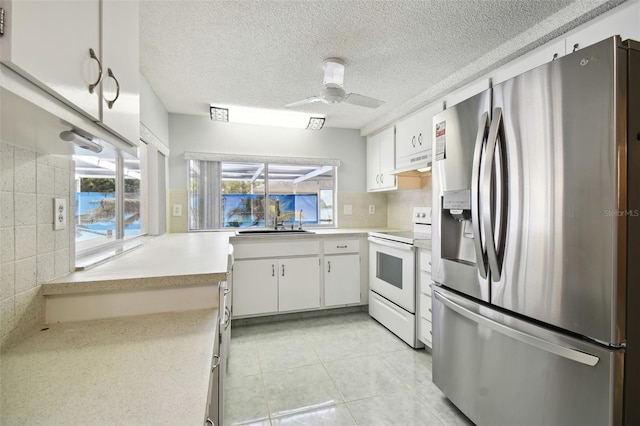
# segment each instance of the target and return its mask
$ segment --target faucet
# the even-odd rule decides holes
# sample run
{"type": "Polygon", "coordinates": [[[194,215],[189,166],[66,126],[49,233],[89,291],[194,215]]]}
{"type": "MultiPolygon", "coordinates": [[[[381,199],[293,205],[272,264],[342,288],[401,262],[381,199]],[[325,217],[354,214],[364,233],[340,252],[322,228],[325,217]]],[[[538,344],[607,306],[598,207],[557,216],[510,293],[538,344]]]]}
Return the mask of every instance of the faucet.
{"type": "Polygon", "coordinates": [[[277,230],[278,228],[278,219],[280,215],[281,211],[280,210],[280,206],[279,199],[275,199],[275,212],[274,225],[274,229],[277,230]]]}
{"type": "Polygon", "coordinates": [[[303,211],[304,210],[300,209],[299,216],[299,224],[298,229],[302,229],[302,217],[303,211]]]}

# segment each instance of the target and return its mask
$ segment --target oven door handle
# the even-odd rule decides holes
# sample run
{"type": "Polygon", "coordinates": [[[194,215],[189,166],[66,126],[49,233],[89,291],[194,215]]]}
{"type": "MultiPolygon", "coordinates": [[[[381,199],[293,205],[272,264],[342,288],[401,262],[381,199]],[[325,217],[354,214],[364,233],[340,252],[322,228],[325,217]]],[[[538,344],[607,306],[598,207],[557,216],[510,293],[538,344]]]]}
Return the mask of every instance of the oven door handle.
{"type": "Polygon", "coordinates": [[[368,241],[372,243],[401,250],[413,252],[414,250],[414,246],[410,244],[400,243],[390,241],[374,237],[368,236],[368,241]]]}

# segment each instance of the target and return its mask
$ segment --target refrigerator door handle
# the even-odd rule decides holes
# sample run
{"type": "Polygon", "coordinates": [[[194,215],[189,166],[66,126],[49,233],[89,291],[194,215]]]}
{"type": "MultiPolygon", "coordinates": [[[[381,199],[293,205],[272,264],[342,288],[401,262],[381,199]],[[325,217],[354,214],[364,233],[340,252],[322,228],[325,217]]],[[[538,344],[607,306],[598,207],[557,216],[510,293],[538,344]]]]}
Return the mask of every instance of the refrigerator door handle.
{"type": "MultiPolygon", "coordinates": [[[[484,112],[481,117],[476,138],[474,151],[472,171],[471,206],[472,226],[474,237],[474,241],[478,270],[482,278],[487,279],[487,261],[486,252],[483,246],[482,236],[480,228],[481,223],[480,216],[480,171],[482,158],[482,154],[489,125],[489,119],[488,112],[484,112]]],[[[484,236],[486,240],[487,235],[485,232],[484,236]]]]}
{"type": "Polygon", "coordinates": [[[493,281],[500,281],[502,264],[501,257],[502,250],[498,250],[497,245],[502,243],[504,231],[506,194],[506,175],[505,158],[496,161],[496,149],[501,150],[498,144],[499,137],[505,138],[502,130],[502,108],[495,108],[487,140],[486,155],[482,177],[481,189],[484,202],[482,207],[483,229],[486,241],[487,255],[490,272],[493,281]],[[494,175],[494,167],[496,163],[500,169],[494,175]],[[492,186],[492,180],[495,176],[496,186],[492,186]],[[492,193],[495,187],[496,194],[492,193]],[[499,207],[496,212],[496,203],[499,207]],[[496,242],[496,231],[498,236],[496,242]]]}
{"type": "Polygon", "coordinates": [[[436,291],[432,292],[436,298],[448,308],[468,319],[476,323],[487,327],[497,332],[544,351],[549,352],[573,361],[593,367],[600,361],[599,357],[577,350],[554,343],[509,327],[472,311],[451,300],[446,296],[436,291]]]}

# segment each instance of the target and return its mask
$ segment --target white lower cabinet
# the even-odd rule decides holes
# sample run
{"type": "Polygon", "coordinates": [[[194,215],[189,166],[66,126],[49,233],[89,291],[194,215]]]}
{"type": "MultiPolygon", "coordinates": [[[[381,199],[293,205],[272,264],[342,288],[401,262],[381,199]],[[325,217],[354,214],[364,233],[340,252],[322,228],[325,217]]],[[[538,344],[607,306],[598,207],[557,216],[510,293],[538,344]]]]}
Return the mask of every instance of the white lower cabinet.
{"type": "Polygon", "coordinates": [[[279,260],[278,312],[318,308],[320,305],[320,290],[319,257],[304,257],[300,258],[283,259],[279,260]]]}
{"type": "Polygon", "coordinates": [[[319,256],[282,259],[262,259],[236,260],[234,267],[234,281],[233,302],[234,316],[246,316],[316,308],[320,306],[319,256]]]}
{"type": "Polygon", "coordinates": [[[236,260],[234,266],[233,316],[239,316],[260,314],[278,312],[278,290],[277,259],[257,259],[255,260],[236,260]]]}
{"type": "Polygon", "coordinates": [[[360,254],[347,254],[343,255],[325,256],[324,263],[324,306],[330,306],[343,305],[360,303],[361,299],[360,270],[360,254]]]}
{"type": "Polygon", "coordinates": [[[419,257],[418,261],[419,273],[418,277],[420,293],[418,306],[419,310],[418,335],[420,341],[424,343],[427,348],[432,348],[432,314],[431,291],[431,251],[424,249],[419,249],[419,257]]]}

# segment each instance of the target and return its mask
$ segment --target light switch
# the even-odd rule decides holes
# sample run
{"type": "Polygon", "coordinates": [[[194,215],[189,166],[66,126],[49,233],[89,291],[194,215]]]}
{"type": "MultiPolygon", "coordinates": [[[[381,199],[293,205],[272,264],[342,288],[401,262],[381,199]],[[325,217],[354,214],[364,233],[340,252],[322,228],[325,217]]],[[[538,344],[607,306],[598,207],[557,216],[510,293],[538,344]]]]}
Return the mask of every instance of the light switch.
{"type": "Polygon", "coordinates": [[[352,215],[352,205],[344,205],[344,215],[352,215]]]}
{"type": "Polygon", "coordinates": [[[66,198],[54,198],[53,216],[54,230],[64,230],[66,227],[67,216],[66,205],[66,198]]]}
{"type": "Polygon", "coordinates": [[[375,205],[369,205],[369,214],[371,215],[375,214],[375,205]]]}
{"type": "Polygon", "coordinates": [[[173,207],[173,215],[174,217],[178,217],[182,216],[182,205],[176,204],[174,204],[173,207]]]}

